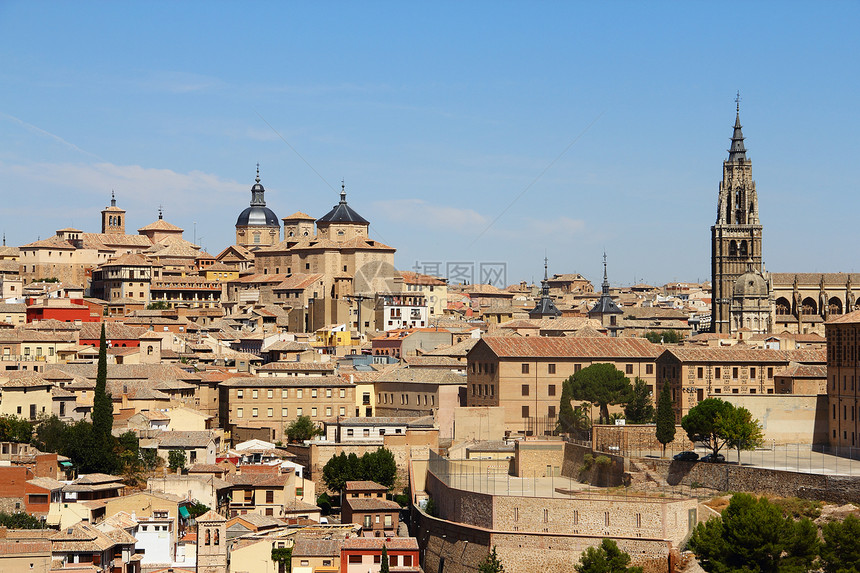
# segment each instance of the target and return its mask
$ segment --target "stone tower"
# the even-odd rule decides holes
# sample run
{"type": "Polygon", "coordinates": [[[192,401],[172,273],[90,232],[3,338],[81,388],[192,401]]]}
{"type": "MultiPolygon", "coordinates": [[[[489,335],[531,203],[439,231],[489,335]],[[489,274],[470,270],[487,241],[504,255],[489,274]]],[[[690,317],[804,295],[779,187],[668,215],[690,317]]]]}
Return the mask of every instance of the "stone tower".
{"type": "Polygon", "coordinates": [[[112,190],[111,199],[111,205],[107,207],[101,212],[102,218],[101,233],[106,234],[114,234],[125,235],[125,217],[126,211],[116,206],[116,198],[112,190]]]}
{"type": "Polygon", "coordinates": [[[228,561],[227,556],[226,519],[214,511],[211,510],[196,519],[197,527],[197,573],[227,573],[227,567],[228,561]]]}
{"type": "Polygon", "coordinates": [[[751,161],[747,158],[739,115],[739,98],[736,98],[736,116],[728,159],[723,162],[723,178],[719,188],[718,211],[715,225],[711,227],[712,244],[712,332],[726,334],[732,333],[730,312],[734,286],[740,276],[749,271],[762,272],[762,226],[759,219],[757,196],[751,172],[751,161]]]}

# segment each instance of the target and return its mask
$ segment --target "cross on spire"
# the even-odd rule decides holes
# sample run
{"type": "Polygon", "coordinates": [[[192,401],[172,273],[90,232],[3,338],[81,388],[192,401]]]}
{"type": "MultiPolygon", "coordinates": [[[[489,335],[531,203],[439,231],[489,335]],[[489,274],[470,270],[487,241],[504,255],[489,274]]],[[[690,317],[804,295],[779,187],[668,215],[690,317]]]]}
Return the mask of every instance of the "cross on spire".
{"type": "Polygon", "coordinates": [[[257,162],[256,167],[256,180],[255,178],[256,183],[260,183],[260,166],[259,162],[257,162]]]}
{"type": "Polygon", "coordinates": [[[736,111],[739,115],[739,103],[741,100],[739,93],[739,91],[738,89],[735,100],[736,104],[736,111]]]}
{"type": "Polygon", "coordinates": [[[340,195],[341,197],[341,203],[346,203],[345,181],[346,180],[342,179],[342,190],[340,195]]]}

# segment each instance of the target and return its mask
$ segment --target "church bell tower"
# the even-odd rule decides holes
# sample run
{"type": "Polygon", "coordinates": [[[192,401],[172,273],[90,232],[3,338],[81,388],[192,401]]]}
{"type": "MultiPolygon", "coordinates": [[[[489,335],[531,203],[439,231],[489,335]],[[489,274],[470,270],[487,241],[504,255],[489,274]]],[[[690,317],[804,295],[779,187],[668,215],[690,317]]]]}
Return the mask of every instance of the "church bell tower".
{"type": "Polygon", "coordinates": [[[739,115],[739,95],[736,99],[736,116],[728,159],[723,162],[723,177],[719,187],[718,211],[715,225],[711,227],[712,243],[712,305],[711,330],[716,333],[731,334],[730,308],[734,285],[739,276],[750,270],[762,272],[762,226],[759,219],[757,195],[751,172],[751,160],[747,158],[739,115]]]}

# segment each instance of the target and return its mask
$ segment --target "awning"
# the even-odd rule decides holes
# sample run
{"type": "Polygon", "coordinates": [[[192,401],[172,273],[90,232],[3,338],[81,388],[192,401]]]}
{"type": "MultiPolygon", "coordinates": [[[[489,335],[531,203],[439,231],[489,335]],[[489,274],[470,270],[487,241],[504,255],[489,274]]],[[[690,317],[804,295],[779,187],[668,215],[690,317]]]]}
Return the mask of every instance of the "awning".
{"type": "Polygon", "coordinates": [[[179,506],[179,512],[182,517],[186,519],[190,519],[190,514],[188,510],[185,506],[179,506]]]}
{"type": "Polygon", "coordinates": [[[58,463],[63,467],[70,467],[73,465],[72,462],[66,461],[62,461],[58,463]]]}

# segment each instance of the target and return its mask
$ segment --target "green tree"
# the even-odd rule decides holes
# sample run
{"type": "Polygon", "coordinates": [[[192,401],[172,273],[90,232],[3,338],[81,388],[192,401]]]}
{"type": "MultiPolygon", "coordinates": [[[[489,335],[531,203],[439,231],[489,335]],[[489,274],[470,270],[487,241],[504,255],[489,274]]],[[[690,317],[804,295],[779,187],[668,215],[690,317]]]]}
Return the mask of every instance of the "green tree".
{"type": "Polygon", "coordinates": [[[373,481],[389,488],[393,487],[396,478],[397,466],[392,452],[384,447],[380,447],[375,452],[366,452],[362,455],[361,462],[361,479],[366,480],[373,481]]]}
{"type": "Polygon", "coordinates": [[[740,463],[740,451],[745,450],[753,450],[763,443],[763,431],[761,423],[753,417],[750,411],[743,407],[734,407],[725,417],[721,417],[718,421],[718,427],[721,434],[725,437],[727,446],[736,449],[738,453],[738,463],[740,463]]]}
{"type": "Polygon", "coordinates": [[[635,424],[643,424],[652,422],[654,418],[654,408],[651,394],[645,381],[636,377],[633,384],[632,392],[632,396],[628,403],[625,405],[624,412],[627,422],[635,424]]]}
{"type": "Polygon", "coordinates": [[[726,573],[738,571],[769,573],[809,571],[820,549],[816,526],[807,518],[797,521],[783,514],[781,509],[764,498],[757,498],[748,494],[735,494],[721,516],[697,525],[687,545],[696,555],[702,567],[709,573],[726,573]]]}
{"type": "Polygon", "coordinates": [[[164,301],[157,301],[151,303],[146,306],[147,310],[168,310],[169,308],[168,304],[164,301]]]}
{"type": "Polygon", "coordinates": [[[48,525],[44,521],[24,512],[18,512],[12,513],[0,512],[0,525],[9,529],[47,529],[48,525]]]}
{"type": "Polygon", "coordinates": [[[13,415],[9,416],[4,416],[0,417],[0,441],[4,441],[22,443],[30,443],[33,435],[33,424],[27,420],[13,415]]]}
{"type": "Polygon", "coordinates": [[[113,405],[111,397],[107,390],[107,370],[105,326],[102,322],[95,391],[91,416],[92,421],[91,444],[92,451],[89,470],[110,474],[117,470],[118,462],[114,453],[115,441],[111,433],[113,424],[113,405]]]}
{"type": "Polygon", "coordinates": [[[611,364],[599,363],[592,365],[577,372],[567,379],[564,384],[569,386],[570,394],[574,400],[590,402],[599,407],[601,421],[609,421],[609,415],[608,406],[628,403],[632,397],[632,387],[628,378],[611,364]]]}
{"type": "Polygon", "coordinates": [[[379,573],[390,573],[390,564],[386,546],[383,543],[381,553],[381,560],[380,569],[379,573]]]}
{"type": "Polygon", "coordinates": [[[360,459],[353,453],[348,456],[345,452],[341,453],[330,458],[323,468],[322,479],[328,489],[335,492],[342,492],[346,482],[359,479],[361,468],[360,459]]]}
{"type": "Polygon", "coordinates": [[[716,455],[727,442],[727,438],[724,433],[722,421],[728,419],[735,406],[718,398],[709,398],[702,401],[696,406],[690,409],[687,415],[682,418],[681,424],[691,441],[700,443],[716,455]]]}
{"type": "Polygon", "coordinates": [[[154,469],[158,466],[158,463],[161,458],[158,457],[156,449],[152,448],[145,448],[140,450],[140,455],[143,466],[148,472],[154,469]]]}
{"type": "Polygon", "coordinates": [[[41,451],[46,452],[61,452],[64,448],[67,429],[67,424],[61,420],[55,415],[51,415],[40,420],[35,430],[35,434],[32,439],[32,444],[41,451]]]}
{"type": "Polygon", "coordinates": [[[579,562],[575,567],[576,573],[642,573],[642,567],[629,567],[631,560],[630,555],[620,550],[614,540],[604,538],[599,546],[587,548],[582,554],[579,562]]]}
{"type": "Polygon", "coordinates": [[[855,573],[860,571],[860,519],[852,515],[848,515],[842,522],[836,521],[826,523],[822,529],[824,542],[820,551],[821,563],[824,573],[855,573]]]}
{"type": "Polygon", "coordinates": [[[580,406],[573,407],[572,402],[573,398],[571,385],[564,382],[562,386],[557,427],[557,432],[573,435],[578,435],[589,429],[589,422],[587,414],[584,408],[580,406]]]}
{"type": "Polygon", "coordinates": [[[656,428],[656,438],[662,444],[663,448],[662,456],[665,457],[666,446],[674,440],[676,432],[676,422],[671,393],[671,387],[669,382],[665,381],[660,392],[658,403],[655,416],[656,428]]]}
{"type": "Polygon", "coordinates": [[[172,471],[177,472],[185,468],[186,460],[186,455],[184,450],[170,450],[168,454],[168,463],[169,467],[172,471]]]}
{"type": "Polygon", "coordinates": [[[310,417],[302,415],[292,422],[287,428],[285,432],[290,443],[299,443],[314,438],[315,436],[322,435],[323,431],[314,424],[310,417]]]}
{"type": "Polygon", "coordinates": [[[188,511],[191,518],[196,518],[204,514],[210,510],[210,507],[204,504],[197,501],[195,501],[186,507],[188,511]]]}
{"type": "Polygon", "coordinates": [[[479,566],[478,571],[481,573],[504,573],[504,567],[497,555],[495,544],[484,560],[479,566]]]}

